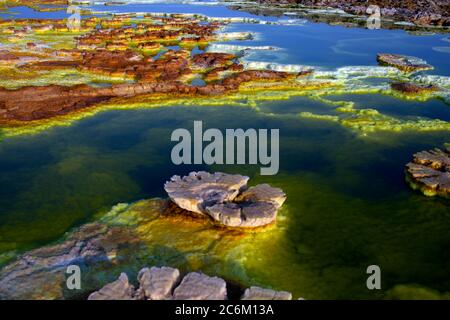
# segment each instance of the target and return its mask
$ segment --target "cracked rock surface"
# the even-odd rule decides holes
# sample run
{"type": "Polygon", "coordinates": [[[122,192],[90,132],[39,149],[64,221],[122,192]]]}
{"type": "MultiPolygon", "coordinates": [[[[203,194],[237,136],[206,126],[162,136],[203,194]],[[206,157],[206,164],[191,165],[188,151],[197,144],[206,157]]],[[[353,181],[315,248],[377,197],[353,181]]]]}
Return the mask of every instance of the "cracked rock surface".
{"type": "Polygon", "coordinates": [[[415,72],[427,70],[432,70],[433,66],[430,65],[425,61],[419,58],[415,57],[396,54],[382,53],[377,55],[377,60],[380,64],[394,67],[402,71],[410,73],[415,72]]]}
{"type": "Polygon", "coordinates": [[[193,272],[186,275],[183,279],[180,285],[174,290],[173,299],[176,300],[227,300],[226,282],[222,279],[217,277],[210,277],[202,273],[197,272],[193,272]]]}
{"type": "Polygon", "coordinates": [[[275,222],[278,211],[286,199],[286,196],[281,189],[275,188],[267,184],[262,184],[247,189],[247,183],[249,178],[245,176],[228,174],[222,173],[192,172],[184,177],[174,176],[164,186],[171,200],[181,208],[196,213],[209,215],[216,223],[230,227],[260,227],[275,222]]]}
{"type": "Polygon", "coordinates": [[[275,291],[270,289],[266,289],[258,287],[253,286],[245,290],[244,294],[241,299],[242,300],[292,300],[292,294],[288,292],[284,291],[275,291]]]}

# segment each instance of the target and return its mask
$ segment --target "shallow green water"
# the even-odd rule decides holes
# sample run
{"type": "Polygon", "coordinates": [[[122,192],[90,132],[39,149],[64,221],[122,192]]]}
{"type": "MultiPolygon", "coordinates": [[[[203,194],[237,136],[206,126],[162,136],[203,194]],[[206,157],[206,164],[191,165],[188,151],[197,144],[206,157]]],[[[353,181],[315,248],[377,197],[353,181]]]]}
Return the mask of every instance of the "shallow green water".
{"type": "MultiPolygon", "coordinates": [[[[47,132],[32,136],[6,139],[0,146],[1,184],[1,233],[2,250],[23,249],[53,240],[72,226],[87,220],[95,212],[108,209],[117,203],[164,195],[162,185],[169,176],[208,167],[170,165],[170,135],[173,129],[180,127],[192,128],[192,120],[203,119],[205,128],[280,128],[280,173],[273,177],[260,177],[258,167],[241,166],[237,167],[215,166],[211,169],[251,175],[253,183],[264,181],[281,187],[287,194],[286,210],[288,229],[285,236],[292,247],[287,261],[298,264],[309,276],[289,289],[309,297],[343,298],[373,296],[365,287],[365,268],[371,264],[379,264],[383,271],[383,288],[387,289],[398,283],[417,283],[443,291],[448,290],[450,283],[446,282],[450,260],[446,249],[450,241],[448,200],[427,198],[409,189],[404,182],[403,167],[413,152],[442,144],[445,140],[445,134],[385,134],[362,139],[340,126],[328,122],[305,120],[290,115],[267,116],[247,108],[233,107],[173,107],[163,109],[130,111],[112,111],[81,121],[70,127],[52,129],[47,132]]],[[[262,276],[267,283],[276,286],[278,274],[270,274],[270,265],[262,276]]],[[[293,266],[286,264],[286,274],[293,266]]]]}
{"type": "MultiPolygon", "coordinates": [[[[107,211],[118,202],[130,202],[145,198],[164,196],[163,183],[174,174],[181,175],[194,170],[235,172],[251,176],[252,183],[265,182],[281,187],[289,198],[281,211],[287,228],[280,246],[287,246],[284,254],[285,268],[272,273],[270,264],[249,271],[261,284],[291,291],[307,298],[378,298],[398,284],[416,284],[443,292],[450,291],[450,232],[449,199],[428,198],[410,189],[404,181],[404,167],[414,152],[439,146],[450,139],[449,132],[415,133],[375,133],[365,137],[332,122],[299,118],[297,114],[303,111],[332,115],[334,107],[301,97],[286,101],[262,103],[258,110],[245,107],[173,107],[145,110],[108,111],[76,122],[70,127],[57,127],[35,135],[4,138],[0,143],[0,251],[4,260],[26,250],[55,240],[72,227],[90,220],[97,212],[107,211]],[[259,176],[259,166],[176,166],[171,163],[170,152],[173,145],[170,141],[171,132],[178,127],[192,129],[194,120],[202,120],[204,128],[280,128],[280,173],[275,176],[259,176]],[[366,267],[373,264],[380,265],[382,272],[382,292],[369,291],[366,287],[366,267]]],[[[302,37],[312,36],[314,45],[328,52],[313,59],[314,53],[304,48],[305,55],[295,55],[302,46],[288,39],[270,38],[270,26],[246,26],[245,29],[258,28],[265,34],[264,41],[281,46],[286,45],[286,54],[281,62],[317,64],[327,68],[352,64],[352,58],[359,64],[374,64],[374,56],[340,57],[337,61],[328,50],[333,37],[338,41],[369,30],[335,28],[336,33],[320,44],[319,37],[329,26],[310,24],[302,37]]],[[[330,98],[355,101],[357,107],[375,108],[387,114],[397,116],[418,116],[449,120],[449,106],[440,101],[408,102],[380,95],[349,95],[330,98]]],[[[437,53],[430,48],[441,40],[439,36],[422,38],[405,35],[400,31],[379,31],[378,36],[401,34],[401,38],[422,53],[421,58],[431,58],[443,76],[449,71],[445,53],[437,53]]],[[[290,36],[295,37],[294,29],[285,29],[290,36]]],[[[395,51],[397,44],[393,42],[391,49],[395,51]]],[[[385,42],[380,49],[388,49],[385,42]]]]}

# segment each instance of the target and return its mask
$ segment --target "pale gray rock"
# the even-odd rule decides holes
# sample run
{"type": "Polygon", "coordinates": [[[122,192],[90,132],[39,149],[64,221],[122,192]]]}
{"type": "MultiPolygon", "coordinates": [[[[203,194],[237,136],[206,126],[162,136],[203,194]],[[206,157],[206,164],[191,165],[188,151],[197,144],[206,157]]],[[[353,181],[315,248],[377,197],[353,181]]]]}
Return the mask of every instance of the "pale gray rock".
{"type": "MultiPolygon", "coordinates": [[[[80,265],[91,266],[100,262],[108,264],[114,262],[119,246],[126,244],[131,248],[138,241],[128,229],[119,227],[109,227],[100,223],[89,223],[69,233],[63,240],[56,243],[29,251],[18,257],[0,270],[0,299],[18,299],[22,300],[43,299],[63,299],[72,292],[65,291],[65,278],[67,265],[80,265]]],[[[95,284],[87,283],[82,286],[82,292],[86,293],[96,289],[95,284]]]]}
{"type": "Polygon", "coordinates": [[[377,61],[382,64],[394,67],[402,71],[410,73],[419,71],[430,70],[434,68],[430,65],[425,61],[417,57],[394,54],[381,53],[377,55],[377,61]]]}
{"type": "Polygon", "coordinates": [[[172,296],[172,292],[174,287],[178,282],[180,277],[180,273],[178,269],[167,267],[154,267],[150,268],[145,268],[140,271],[138,275],[138,280],[140,284],[139,292],[141,299],[158,300],[169,300],[172,296]]]}
{"type": "Polygon", "coordinates": [[[242,300],[291,300],[292,298],[292,294],[288,292],[284,291],[275,291],[270,289],[266,289],[254,286],[251,287],[247,289],[246,289],[241,299],[242,300]]]}
{"type": "Polygon", "coordinates": [[[446,197],[450,196],[450,151],[447,147],[445,150],[436,149],[428,151],[422,151],[414,154],[413,161],[406,165],[407,178],[411,183],[414,188],[418,188],[425,194],[431,196],[438,195],[446,197]]]}
{"type": "Polygon", "coordinates": [[[89,295],[88,300],[133,300],[134,294],[134,287],[129,283],[127,275],[125,273],[121,273],[118,279],[115,281],[106,285],[98,291],[95,292],[89,295]]]}
{"type": "Polygon", "coordinates": [[[218,173],[212,174],[204,172],[193,172],[182,178],[175,176],[170,181],[165,184],[165,188],[173,202],[183,209],[194,212],[208,215],[215,221],[223,225],[231,227],[253,228],[263,226],[271,223],[276,220],[277,213],[287,197],[282,190],[278,188],[274,188],[267,184],[263,184],[247,189],[247,185],[248,177],[237,175],[229,175],[222,173],[218,173]]]}
{"type": "Polygon", "coordinates": [[[180,285],[174,290],[173,299],[176,300],[227,300],[226,282],[222,279],[217,277],[210,277],[202,273],[193,272],[186,275],[183,279],[180,285]]]}
{"type": "Polygon", "coordinates": [[[244,218],[242,214],[242,209],[239,205],[235,203],[230,202],[228,203],[220,203],[210,207],[206,208],[207,213],[216,221],[217,221],[224,225],[232,227],[237,227],[241,226],[244,218]]]}
{"type": "Polygon", "coordinates": [[[212,174],[205,172],[191,172],[189,175],[182,178],[178,176],[174,176],[163,186],[173,202],[183,209],[197,213],[205,213],[205,208],[212,205],[234,200],[233,199],[238,195],[242,188],[246,187],[249,177],[238,175],[232,175],[221,173],[216,173],[212,174]]]}
{"type": "Polygon", "coordinates": [[[286,199],[286,195],[281,189],[272,187],[267,184],[261,184],[254,187],[248,189],[243,192],[236,198],[235,202],[258,202],[262,201],[266,202],[270,202],[277,206],[277,209],[281,207],[286,199]]]}

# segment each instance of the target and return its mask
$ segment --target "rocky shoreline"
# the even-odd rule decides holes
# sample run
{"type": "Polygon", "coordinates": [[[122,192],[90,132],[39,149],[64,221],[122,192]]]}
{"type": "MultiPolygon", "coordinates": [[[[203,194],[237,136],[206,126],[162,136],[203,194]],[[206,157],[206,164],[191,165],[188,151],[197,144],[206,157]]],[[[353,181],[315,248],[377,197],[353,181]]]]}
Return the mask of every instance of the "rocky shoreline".
{"type": "Polygon", "coordinates": [[[298,113],[299,117],[336,121],[363,134],[377,130],[399,131],[405,129],[413,129],[422,131],[448,130],[450,123],[437,119],[406,120],[383,114],[377,110],[355,108],[346,102],[337,103],[326,99],[329,94],[381,92],[396,97],[423,101],[430,98],[441,98],[448,104],[450,85],[448,77],[420,73],[434,68],[421,58],[389,53],[380,53],[377,57],[380,66],[349,66],[326,72],[310,66],[282,64],[247,60],[247,54],[256,50],[276,51],[281,48],[221,43],[228,41],[252,40],[255,35],[251,32],[224,32],[224,28],[231,23],[270,23],[259,19],[207,17],[203,15],[146,13],[142,16],[134,13],[101,17],[92,17],[81,20],[80,30],[69,30],[64,19],[27,19],[1,20],[0,32],[4,37],[0,51],[0,69],[2,73],[0,88],[0,120],[5,136],[37,132],[53,126],[64,125],[104,110],[159,107],[182,104],[191,105],[254,105],[263,100],[280,100],[307,94],[335,107],[336,115],[322,115],[309,112],[298,113]],[[384,81],[379,85],[371,84],[371,78],[379,78],[384,81]]]}
{"type": "MultiPolygon", "coordinates": [[[[263,0],[253,1],[248,1],[237,2],[233,1],[231,6],[236,9],[253,12],[262,14],[270,12],[274,14],[293,11],[292,15],[294,17],[295,9],[299,9],[299,16],[317,21],[321,21],[331,23],[340,21],[341,23],[350,25],[353,23],[364,25],[362,22],[355,21],[354,17],[358,17],[362,16],[367,18],[372,12],[367,9],[372,5],[377,5],[380,9],[381,18],[386,23],[382,26],[395,27],[396,22],[406,22],[418,27],[450,27],[450,5],[448,1],[444,0],[432,1],[433,0],[413,1],[383,0],[374,0],[369,2],[362,0],[281,0],[263,0]]],[[[409,28],[408,24],[401,27],[409,28]]]]}
{"type": "MultiPolygon", "coordinates": [[[[216,22],[201,24],[198,19],[184,17],[158,18],[150,15],[135,26],[132,20],[135,16],[121,16],[108,20],[95,17],[83,20],[81,28],[85,33],[74,38],[75,48],[53,50],[46,46],[40,46],[32,42],[26,43],[26,50],[0,50],[0,65],[7,64],[10,72],[27,74],[46,71],[73,69],[111,79],[122,79],[123,83],[102,87],[95,87],[85,84],[73,86],[48,85],[34,86],[26,86],[13,90],[0,88],[0,123],[22,122],[52,118],[120,98],[132,99],[136,97],[164,95],[191,97],[224,95],[237,90],[242,83],[256,81],[285,81],[295,78],[296,74],[266,70],[243,70],[242,64],[236,63],[236,55],[224,53],[207,52],[191,55],[191,50],[198,46],[203,47],[221,37],[215,33],[224,24],[216,22]],[[204,76],[209,82],[199,87],[190,83],[192,79],[204,76]],[[180,46],[180,50],[164,49],[164,46],[180,46]],[[153,58],[159,51],[161,54],[153,58]]],[[[3,20],[0,26],[6,26],[2,33],[8,33],[17,41],[33,34],[60,33],[69,32],[64,20],[18,19],[13,21],[3,20]]],[[[239,33],[231,38],[240,37],[239,33]]]]}
{"type": "MultiPolygon", "coordinates": [[[[216,277],[211,277],[200,272],[191,272],[182,277],[178,269],[167,267],[154,267],[150,268],[144,268],[138,272],[138,276],[139,288],[135,289],[133,285],[130,284],[126,273],[121,273],[119,277],[116,281],[106,284],[103,288],[90,294],[87,300],[228,300],[227,283],[223,279],[216,277]]],[[[243,300],[292,300],[291,293],[283,291],[276,291],[253,286],[246,289],[240,299],[243,300]]]]}

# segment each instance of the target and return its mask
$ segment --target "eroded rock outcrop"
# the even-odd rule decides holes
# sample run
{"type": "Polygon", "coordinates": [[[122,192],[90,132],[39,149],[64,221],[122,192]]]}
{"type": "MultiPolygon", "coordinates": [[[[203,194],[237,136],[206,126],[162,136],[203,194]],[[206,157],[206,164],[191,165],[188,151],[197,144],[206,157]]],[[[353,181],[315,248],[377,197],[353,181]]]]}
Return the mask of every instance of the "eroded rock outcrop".
{"type": "Polygon", "coordinates": [[[101,289],[89,295],[88,300],[132,300],[135,292],[134,287],[128,282],[128,277],[125,273],[121,273],[118,279],[115,281],[106,285],[101,289]]]}
{"type": "Polygon", "coordinates": [[[219,224],[230,227],[260,227],[271,223],[275,221],[279,209],[286,199],[286,195],[279,189],[263,184],[247,189],[248,177],[221,173],[192,172],[187,176],[183,177],[175,176],[165,184],[164,188],[173,202],[183,209],[200,214],[206,214],[219,224]]]}
{"type": "Polygon", "coordinates": [[[434,67],[430,65],[425,61],[416,57],[394,54],[381,53],[377,55],[377,60],[380,64],[394,67],[402,71],[410,73],[419,71],[430,70],[434,67]]]}
{"type": "Polygon", "coordinates": [[[420,189],[425,195],[432,196],[437,195],[445,197],[450,197],[450,147],[447,147],[445,150],[437,149],[415,153],[412,161],[406,165],[407,179],[414,189],[420,189]]]}
{"type": "MultiPolygon", "coordinates": [[[[51,41],[40,41],[38,45],[30,42],[25,46],[15,45],[9,50],[0,50],[0,63],[8,68],[9,77],[15,78],[20,75],[24,84],[29,77],[36,77],[42,72],[51,78],[53,71],[56,78],[58,73],[70,72],[80,77],[79,84],[63,86],[57,80],[47,84],[45,80],[38,85],[32,86],[21,85],[16,88],[0,88],[0,123],[18,125],[29,121],[46,119],[90,108],[117,98],[114,102],[121,104],[133,103],[132,98],[141,99],[143,95],[152,95],[159,99],[175,98],[182,95],[197,96],[223,95],[238,90],[241,83],[255,81],[289,81],[296,75],[270,70],[244,70],[242,63],[235,60],[235,55],[224,52],[208,52],[194,54],[193,45],[205,45],[217,40],[216,32],[223,23],[211,21],[202,24],[195,17],[179,16],[145,18],[139,23],[133,23],[134,14],[113,17],[109,19],[94,17],[81,21],[81,35],[74,34],[68,38],[75,43],[64,47],[54,47],[51,41]],[[194,77],[209,82],[199,86],[189,83],[194,77]],[[85,82],[91,78],[98,79],[106,85],[99,86],[97,81],[85,82]]],[[[47,37],[47,33],[69,32],[63,19],[15,19],[0,22],[0,32],[18,36],[23,33],[31,37],[43,34],[47,37]]]]}
{"type": "Polygon", "coordinates": [[[183,279],[179,286],[174,290],[173,299],[176,300],[226,300],[227,298],[226,282],[222,279],[217,277],[210,277],[202,273],[197,272],[193,272],[186,275],[183,279]]]}
{"type": "Polygon", "coordinates": [[[218,53],[208,52],[206,53],[198,54],[193,57],[192,61],[194,65],[204,68],[218,67],[222,67],[231,64],[233,59],[235,58],[235,56],[231,54],[225,53],[218,53]]]}
{"type": "Polygon", "coordinates": [[[396,82],[391,84],[391,88],[394,90],[398,91],[405,94],[419,94],[433,92],[439,90],[439,89],[440,88],[435,85],[429,84],[418,84],[407,82],[396,82]]]}
{"type": "Polygon", "coordinates": [[[247,289],[246,289],[241,299],[242,300],[291,300],[292,298],[292,294],[288,292],[284,291],[275,291],[270,289],[266,289],[258,287],[253,286],[247,289]]]}
{"type": "MultiPolygon", "coordinates": [[[[121,245],[126,243],[129,248],[136,246],[138,241],[128,229],[117,227],[109,227],[100,223],[90,223],[83,226],[73,232],[62,242],[29,251],[19,258],[2,268],[0,272],[0,299],[60,299],[64,298],[65,273],[67,266],[74,264],[90,267],[100,264],[113,262],[116,258],[121,245]]],[[[126,281],[123,277],[120,282],[115,285],[111,289],[125,285],[126,281]]],[[[107,290],[101,295],[113,294],[107,290]]]]}
{"type": "MultiPolygon", "coordinates": [[[[140,287],[135,291],[133,286],[129,282],[126,273],[121,273],[118,279],[112,282],[107,284],[99,290],[90,294],[88,300],[228,300],[227,291],[227,285],[226,281],[218,277],[212,277],[200,272],[193,272],[186,274],[179,283],[180,274],[178,269],[166,267],[152,267],[151,269],[145,268],[140,271],[138,277],[140,287]]],[[[244,294],[241,296],[241,300],[292,300],[292,294],[285,291],[279,291],[253,286],[245,290],[244,294]]]]}
{"type": "Polygon", "coordinates": [[[12,90],[0,88],[0,122],[17,121],[27,121],[51,118],[57,116],[67,114],[74,111],[85,109],[116,98],[122,97],[131,98],[141,95],[159,94],[203,96],[218,95],[237,90],[240,84],[245,82],[266,80],[267,81],[285,80],[290,79],[294,75],[272,71],[247,71],[227,77],[222,82],[199,87],[193,86],[170,79],[180,77],[186,69],[179,67],[178,61],[172,64],[173,62],[149,64],[144,67],[145,72],[138,68],[134,72],[139,74],[145,81],[138,83],[131,83],[115,84],[108,87],[93,87],[88,85],[64,86],[55,85],[43,86],[30,86],[12,90]]]}
{"type": "MultiPolygon", "coordinates": [[[[181,209],[168,199],[146,199],[129,205],[118,204],[96,222],[83,225],[71,231],[55,243],[29,251],[15,258],[0,269],[0,299],[86,299],[90,296],[96,299],[170,300],[187,272],[200,269],[206,274],[189,276],[177,293],[178,297],[189,295],[194,299],[217,297],[223,298],[223,280],[213,277],[219,269],[221,278],[229,280],[226,284],[226,297],[232,300],[239,299],[244,292],[244,284],[249,285],[247,276],[243,279],[236,274],[235,270],[245,270],[245,264],[238,260],[229,266],[226,262],[234,259],[236,246],[244,246],[243,251],[255,250],[255,242],[264,248],[265,241],[273,241],[272,234],[277,228],[268,229],[256,234],[242,229],[217,228],[206,220],[186,216],[186,210],[181,209]],[[71,273],[67,273],[68,266],[80,266],[81,276],[80,289],[68,290],[67,283],[71,273]],[[156,266],[167,265],[178,267],[146,267],[143,262],[156,266]],[[126,271],[127,277],[120,274],[126,271]],[[211,293],[205,295],[206,290],[211,293]]],[[[282,287],[290,285],[277,284],[282,287]]],[[[258,261],[262,260],[258,253],[258,261]]]]}
{"type": "Polygon", "coordinates": [[[205,213],[205,209],[213,204],[232,201],[247,184],[249,177],[238,175],[231,175],[220,173],[211,174],[206,172],[192,172],[187,176],[183,177],[177,176],[173,176],[170,181],[166,182],[164,187],[170,198],[180,207],[186,210],[197,213],[205,213]]]}
{"type": "MultiPolygon", "coordinates": [[[[357,19],[351,20],[351,15],[358,15],[356,16],[368,15],[374,12],[367,9],[372,5],[377,5],[380,9],[381,18],[393,19],[396,21],[407,21],[415,24],[419,26],[450,26],[450,20],[449,14],[450,10],[450,6],[447,0],[428,0],[418,1],[410,0],[406,1],[392,0],[378,0],[368,2],[364,0],[284,0],[280,1],[276,0],[264,0],[258,1],[259,5],[253,5],[255,11],[262,13],[270,12],[271,9],[288,10],[297,9],[304,17],[309,18],[315,21],[321,21],[337,23],[339,22],[344,23],[350,21],[356,23],[357,19]],[[269,6],[260,9],[261,3],[269,6]],[[298,7],[292,6],[296,4],[301,5],[298,7]]],[[[248,4],[256,2],[254,1],[244,2],[243,9],[247,11],[252,7],[248,4]]],[[[242,9],[239,5],[237,8],[242,9]]],[[[276,11],[271,14],[276,14],[276,11]]]]}
{"type": "Polygon", "coordinates": [[[178,269],[167,267],[153,267],[151,268],[145,268],[140,271],[138,275],[138,280],[140,284],[140,287],[138,291],[141,298],[151,300],[167,300],[172,298],[172,293],[175,286],[179,281],[180,277],[180,273],[178,269]]]}

